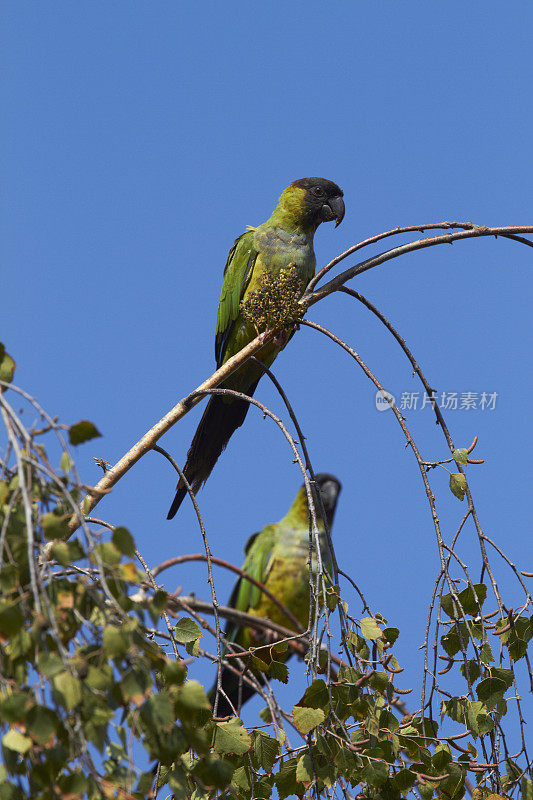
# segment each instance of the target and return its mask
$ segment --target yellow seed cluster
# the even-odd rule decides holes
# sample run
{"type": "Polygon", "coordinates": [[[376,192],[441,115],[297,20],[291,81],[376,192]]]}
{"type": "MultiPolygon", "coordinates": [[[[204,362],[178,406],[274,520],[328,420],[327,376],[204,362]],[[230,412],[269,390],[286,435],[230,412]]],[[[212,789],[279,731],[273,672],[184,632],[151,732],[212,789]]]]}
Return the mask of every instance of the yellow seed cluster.
{"type": "Polygon", "coordinates": [[[250,293],[240,306],[244,318],[252,323],[259,332],[269,329],[279,330],[287,327],[292,323],[302,317],[303,311],[298,302],[301,297],[305,287],[303,282],[299,277],[294,265],[290,264],[287,268],[283,269],[276,275],[269,270],[265,271],[261,279],[259,288],[255,291],[250,293]]]}

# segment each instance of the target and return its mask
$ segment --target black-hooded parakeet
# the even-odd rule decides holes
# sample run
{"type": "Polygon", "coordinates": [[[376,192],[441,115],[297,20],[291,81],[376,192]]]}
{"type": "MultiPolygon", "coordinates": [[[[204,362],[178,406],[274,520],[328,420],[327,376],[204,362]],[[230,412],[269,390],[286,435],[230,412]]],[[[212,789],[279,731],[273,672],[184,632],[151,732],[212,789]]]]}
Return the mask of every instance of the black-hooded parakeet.
{"type": "MultiPolygon", "coordinates": [[[[304,486],[302,486],[288,512],[278,523],[266,526],[262,531],[251,537],[246,546],[246,556],[243,566],[244,572],[263,584],[298,620],[304,629],[308,627],[310,602],[309,541],[309,518],[308,497],[304,486]]],[[[241,577],[236,584],[229,601],[230,606],[258,617],[266,618],[292,630],[295,625],[261,589],[241,577]]],[[[254,653],[265,663],[269,663],[272,642],[253,629],[231,623],[226,630],[226,638],[246,649],[251,647],[258,648],[254,653]]],[[[329,474],[324,473],[316,475],[316,483],[319,488],[328,529],[331,529],[341,485],[337,478],[329,474]]],[[[236,709],[254,694],[254,690],[229,669],[222,667],[222,687],[236,709]]],[[[321,556],[326,576],[331,576],[332,564],[323,520],[318,510],[320,504],[316,501],[321,556]]],[[[219,696],[217,716],[226,716],[235,713],[221,692],[219,696]]],[[[316,551],[313,546],[311,569],[314,577],[317,569],[316,551]]],[[[277,654],[274,660],[283,661],[288,657],[290,650],[285,654],[277,654]]],[[[257,679],[261,680],[261,672],[256,672],[257,679]]],[[[211,693],[213,700],[216,687],[216,683],[211,693]]],[[[251,663],[244,657],[245,663],[251,663]]]]}
{"type": "MultiPolygon", "coordinates": [[[[345,209],[342,190],[332,181],[317,177],[310,177],[294,181],[283,192],[270,218],[261,225],[249,229],[235,240],[227,258],[218,311],[215,344],[217,369],[256,337],[258,331],[252,320],[243,313],[241,303],[245,301],[263,285],[265,274],[276,278],[285,271],[292,269],[298,284],[296,293],[300,298],[315,271],[316,261],[313,245],[315,231],[322,222],[335,220],[338,226],[344,217],[345,209]]],[[[208,402],[188,452],[184,472],[195,494],[205,482],[234,431],[244,422],[249,406],[248,402],[235,398],[212,395],[208,402]]],[[[248,361],[230,376],[220,387],[252,395],[263,373],[260,364],[248,361]]],[[[266,344],[256,357],[269,368],[284,344],[277,339],[266,344]]],[[[185,484],[180,479],[167,519],[173,518],[186,494],[185,484]]]]}

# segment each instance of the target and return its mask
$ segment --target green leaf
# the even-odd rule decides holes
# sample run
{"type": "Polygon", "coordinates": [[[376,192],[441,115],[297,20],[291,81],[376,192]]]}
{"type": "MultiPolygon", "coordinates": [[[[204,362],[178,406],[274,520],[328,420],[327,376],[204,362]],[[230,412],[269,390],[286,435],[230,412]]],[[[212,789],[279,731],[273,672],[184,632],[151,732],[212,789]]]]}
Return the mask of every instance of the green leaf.
{"type": "Polygon", "coordinates": [[[338,585],[335,585],[327,587],[326,592],[326,603],[329,611],[333,611],[336,607],[341,598],[340,597],[340,588],[338,585]]]}
{"type": "Polygon", "coordinates": [[[467,723],[468,727],[475,737],[484,735],[486,733],[490,732],[494,727],[494,722],[488,713],[487,707],[480,701],[473,701],[468,703],[467,712],[467,723]]]}
{"type": "Polygon", "coordinates": [[[252,743],[250,736],[238,718],[233,718],[226,722],[216,723],[213,742],[213,747],[216,752],[222,755],[229,754],[241,755],[249,751],[252,743]]]}
{"type": "Polygon", "coordinates": [[[265,772],[270,774],[280,752],[280,746],[278,741],[262,731],[254,731],[253,736],[253,751],[260,765],[265,772]]]}
{"type": "Polygon", "coordinates": [[[85,558],[86,555],[79,539],[75,538],[69,541],[68,543],[69,561],[72,562],[85,558]]]}
{"type": "Polygon", "coordinates": [[[80,772],[75,772],[68,775],[62,775],[58,781],[59,788],[61,789],[61,796],[70,798],[69,800],[74,797],[82,797],[87,790],[88,786],[87,778],[80,772]]]}
{"type": "Polygon", "coordinates": [[[308,751],[302,753],[298,759],[296,770],[296,780],[302,783],[307,788],[309,784],[313,781],[313,762],[308,751]]]}
{"type": "Polygon", "coordinates": [[[369,680],[369,684],[372,688],[381,693],[385,693],[385,692],[390,686],[388,678],[388,673],[382,671],[378,671],[371,675],[369,680]]]}
{"type": "Polygon", "coordinates": [[[81,702],[82,697],[81,682],[69,672],[65,671],[53,677],[53,683],[56,690],[59,694],[63,705],[69,711],[81,702]]]}
{"type": "Polygon", "coordinates": [[[439,773],[446,771],[446,767],[452,760],[452,755],[450,749],[447,745],[438,745],[436,748],[431,760],[435,770],[439,773]]]}
{"type": "Polygon", "coordinates": [[[477,616],[487,596],[487,588],[484,584],[481,583],[475,584],[471,587],[469,586],[460,592],[458,598],[464,611],[470,615],[477,616]]]}
{"type": "Polygon", "coordinates": [[[195,640],[187,642],[185,645],[185,650],[189,655],[194,657],[198,657],[200,651],[199,644],[199,639],[195,639],[195,640]]]}
{"type": "Polygon", "coordinates": [[[286,685],[288,681],[288,674],[289,674],[287,666],[284,663],[273,661],[272,660],[268,668],[268,673],[269,677],[280,681],[286,685]]]}
{"type": "Polygon", "coordinates": [[[363,771],[364,778],[370,785],[379,787],[386,783],[388,776],[388,767],[385,763],[377,761],[373,761],[366,766],[363,771]]]}
{"type": "Polygon", "coordinates": [[[131,700],[134,704],[140,705],[145,699],[149,687],[146,674],[137,669],[126,673],[120,683],[120,687],[124,698],[127,702],[131,700]]]}
{"type": "Polygon", "coordinates": [[[480,652],[480,659],[483,664],[487,665],[494,660],[490,644],[486,641],[482,646],[480,652]]]}
{"type": "Polygon", "coordinates": [[[38,667],[40,671],[45,677],[50,678],[64,670],[64,665],[60,657],[55,653],[48,653],[44,651],[39,654],[38,663],[38,667]]]}
{"type": "Polygon", "coordinates": [[[383,630],[383,638],[391,645],[393,645],[397,639],[399,635],[399,629],[392,627],[388,627],[383,630]]]}
{"type": "Polygon", "coordinates": [[[288,641],[282,641],[276,643],[271,646],[271,653],[275,655],[282,654],[286,653],[288,649],[288,641]]]}
{"type": "Polygon", "coordinates": [[[232,786],[244,792],[249,792],[251,785],[251,779],[250,768],[247,764],[247,766],[238,767],[235,771],[232,776],[232,786]]]}
{"type": "Polygon", "coordinates": [[[415,785],[416,781],[416,777],[414,773],[407,769],[402,769],[394,775],[391,782],[394,788],[400,792],[405,793],[415,785]]]}
{"type": "Polygon", "coordinates": [[[68,543],[63,541],[54,541],[50,551],[52,558],[56,560],[60,565],[65,566],[69,565],[70,561],[70,551],[68,543]]]}
{"type": "Polygon", "coordinates": [[[174,634],[177,641],[183,644],[194,641],[202,636],[201,630],[193,620],[188,617],[181,617],[176,623],[174,629],[174,634]]]}
{"type": "Polygon", "coordinates": [[[8,637],[12,636],[20,630],[24,624],[24,618],[19,605],[19,601],[17,600],[14,602],[4,602],[0,603],[0,633],[8,637]]]}
{"type": "Polygon", "coordinates": [[[42,515],[40,522],[45,536],[47,540],[64,539],[68,538],[69,533],[68,520],[68,515],[59,516],[52,512],[42,515]]]}
{"type": "Polygon", "coordinates": [[[458,635],[455,629],[452,629],[450,632],[442,636],[440,641],[444,649],[448,656],[452,657],[459,652],[460,648],[460,643],[458,635]]]}
{"type": "Polygon", "coordinates": [[[468,453],[466,448],[459,448],[454,450],[452,454],[452,458],[457,462],[455,463],[467,464],[468,458],[468,453]]]}
{"type": "Polygon", "coordinates": [[[69,453],[65,451],[62,455],[60,461],[60,469],[66,474],[68,474],[72,468],[73,464],[72,460],[70,457],[69,453]]]}
{"type": "Polygon", "coordinates": [[[497,704],[499,700],[503,699],[503,696],[507,688],[506,682],[500,678],[496,677],[489,677],[480,682],[476,688],[477,697],[484,702],[489,708],[494,708],[497,704]]]}
{"type": "Polygon", "coordinates": [[[159,693],[149,697],[141,707],[141,716],[147,725],[149,725],[155,731],[161,729],[168,729],[173,725],[175,718],[172,702],[167,694],[163,693],[159,693]]]}
{"type": "MultiPolygon", "coordinates": [[[[467,664],[468,666],[468,673],[471,683],[474,683],[480,677],[481,671],[480,667],[477,661],[473,660],[468,660],[467,664]]],[[[466,681],[467,677],[466,670],[466,666],[463,661],[460,668],[461,673],[466,681]]]]}
{"type": "Polygon", "coordinates": [[[0,343],[0,380],[8,383],[12,382],[15,370],[16,370],[16,364],[12,357],[5,351],[4,345],[0,343]]]}
{"type": "Polygon", "coordinates": [[[117,627],[113,625],[108,625],[104,628],[103,637],[103,646],[105,654],[111,658],[119,658],[125,655],[130,645],[130,639],[128,634],[117,627]]]}
{"type": "Polygon", "coordinates": [[[86,685],[95,690],[100,691],[105,691],[113,686],[113,676],[111,666],[108,664],[103,664],[102,667],[89,666],[87,675],[85,679],[86,685]]]}
{"type": "Polygon", "coordinates": [[[163,670],[163,673],[166,683],[170,685],[181,685],[183,682],[187,674],[187,667],[181,662],[174,660],[166,660],[163,670]]]}
{"type": "Polygon", "coordinates": [[[259,800],[269,800],[272,796],[272,790],[274,783],[274,778],[266,776],[262,776],[255,782],[254,791],[254,800],[257,798],[259,800]]]}
{"type": "Polygon", "coordinates": [[[323,710],[319,708],[313,708],[298,706],[294,706],[293,711],[294,723],[299,732],[303,735],[307,734],[325,720],[325,714],[323,710]]]}
{"type": "MultiPolygon", "coordinates": [[[[469,586],[457,594],[457,597],[461,607],[465,613],[473,616],[477,616],[487,596],[487,588],[483,583],[473,584],[473,588],[469,586]]],[[[460,607],[454,612],[455,603],[451,594],[444,594],[441,599],[441,606],[444,611],[450,618],[455,619],[461,612],[460,607]]]]}
{"type": "MultiPolygon", "coordinates": [[[[223,759],[201,758],[195,765],[193,769],[193,773],[206,787],[214,787],[219,789],[223,789],[230,783],[234,770],[234,766],[227,760],[223,759]]],[[[205,798],[205,795],[200,796],[205,798]]]]}
{"type": "Polygon", "coordinates": [[[467,484],[465,475],[462,473],[451,473],[449,480],[449,487],[452,492],[458,499],[462,501],[464,497],[467,484]]]}
{"type": "Polygon", "coordinates": [[[379,730],[385,730],[389,731],[394,732],[398,729],[400,723],[393,713],[386,709],[382,709],[379,715],[379,730]]]}
{"type": "Polygon", "coordinates": [[[252,658],[252,664],[253,668],[259,671],[267,672],[269,665],[264,661],[257,656],[253,655],[252,658]]]}
{"type": "Polygon", "coordinates": [[[162,589],[158,589],[154,594],[151,601],[150,606],[154,613],[156,620],[161,613],[165,610],[168,600],[168,593],[162,589]]]}
{"type": "Polygon", "coordinates": [[[41,706],[35,706],[28,712],[26,724],[28,733],[41,745],[46,745],[56,733],[59,723],[57,716],[53,710],[49,708],[41,706]]]}
{"type": "Polygon", "coordinates": [[[179,689],[179,693],[175,699],[180,708],[187,712],[188,711],[207,709],[210,711],[211,707],[203,686],[198,682],[194,680],[187,680],[179,689]]]}
{"type": "Polygon", "coordinates": [[[522,800],[533,800],[533,781],[524,776],[521,781],[521,796],[522,800]]]}
{"type": "Polygon", "coordinates": [[[23,754],[27,752],[32,746],[32,740],[15,729],[11,728],[3,735],[2,742],[3,746],[8,749],[23,754]]]}
{"type": "Polygon", "coordinates": [[[0,703],[0,720],[10,723],[14,723],[25,719],[28,709],[31,705],[31,696],[23,692],[14,692],[3,699],[0,703]]]}
{"type": "Polygon", "coordinates": [[[350,631],[348,638],[349,645],[350,645],[354,652],[358,654],[361,658],[365,660],[369,658],[370,652],[368,645],[365,639],[354,631],[350,631]]]}
{"type": "Polygon", "coordinates": [[[4,562],[0,569],[0,597],[3,594],[7,595],[19,587],[20,576],[20,572],[16,564],[7,564],[4,562]]]}
{"type": "Polygon", "coordinates": [[[117,550],[124,555],[131,558],[135,557],[135,542],[130,532],[124,527],[117,527],[114,531],[112,537],[112,541],[117,550]]]}
{"type": "Polygon", "coordinates": [[[443,796],[451,798],[453,800],[458,800],[458,798],[463,797],[464,791],[464,771],[458,766],[456,764],[450,763],[446,769],[448,776],[445,780],[439,783],[439,789],[443,796]]]}
{"type": "MultiPolygon", "coordinates": [[[[154,782],[154,778],[153,774],[150,770],[149,772],[141,773],[135,791],[144,797],[148,796],[151,792],[152,786],[154,782]]],[[[160,777],[161,779],[161,772],[160,777]]]]}
{"type": "Polygon", "coordinates": [[[121,560],[121,553],[110,540],[97,545],[95,548],[95,552],[91,556],[91,560],[96,560],[95,555],[96,553],[98,555],[103,563],[109,566],[115,566],[119,564],[121,560]]]}
{"type": "Polygon", "coordinates": [[[490,671],[492,676],[501,680],[505,683],[506,689],[510,688],[512,686],[514,679],[514,674],[513,670],[504,668],[492,667],[490,671]]]}
{"type": "Polygon", "coordinates": [[[383,637],[383,632],[379,626],[374,618],[370,617],[365,618],[361,619],[361,631],[363,636],[367,639],[373,640],[383,637]]]}
{"type": "Polygon", "coordinates": [[[315,708],[320,708],[324,710],[329,710],[329,695],[326,683],[323,679],[315,679],[307,689],[298,704],[300,706],[315,708]]]}
{"type": "Polygon", "coordinates": [[[513,639],[508,641],[507,645],[509,654],[513,661],[517,661],[526,655],[528,647],[527,642],[519,638],[515,637],[513,639]]]}
{"type": "Polygon", "coordinates": [[[93,423],[87,420],[81,420],[81,421],[69,427],[69,440],[71,445],[78,445],[95,438],[101,437],[101,435],[93,423]]]}
{"type": "Polygon", "coordinates": [[[304,794],[305,788],[302,784],[296,781],[296,772],[297,762],[296,758],[289,758],[284,761],[275,777],[275,784],[278,791],[279,800],[284,800],[290,795],[297,794],[300,798],[304,794]]]}

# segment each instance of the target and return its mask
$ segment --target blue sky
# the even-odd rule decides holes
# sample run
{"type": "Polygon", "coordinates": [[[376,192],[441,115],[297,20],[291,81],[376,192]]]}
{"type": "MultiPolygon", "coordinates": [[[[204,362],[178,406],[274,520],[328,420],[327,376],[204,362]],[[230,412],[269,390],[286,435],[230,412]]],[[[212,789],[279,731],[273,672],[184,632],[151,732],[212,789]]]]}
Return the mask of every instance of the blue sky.
{"type": "MultiPolygon", "coordinates": [[[[2,339],[18,362],[17,382],[68,424],[84,417],[95,422],[104,438],[78,448],[77,463],[87,484],[100,478],[92,456],[115,462],[157,419],[212,372],[214,326],[226,251],[245,226],[265,221],[285,185],[305,175],[322,175],[344,188],[347,216],[339,229],[323,225],[315,239],[319,265],[351,244],[393,226],[454,219],[489,225],[532,224],[531,109],[533,5],[522,2],[498,3],[317,3],[146,3],[122,2],[3,4],[5,38],[2,92],[8,118],[4,133],[3,183],[5,198],[2,339]]],[[[486,462],[468,473],[485,530],[525,569],[531,566],[529,503],[531,431],[531,250],[509,241],[482,239],[426,250],[378,267],[352,282],[398,326],[433,385],[445,392],[497,392],[495,410],[450,411],[447,416],[456,444],[466,446],[479,435],[477,454],[486,462]]],[[[312,330],[301,329],[274,366],[300,418],[316,470],[334,472],[344,483],[334,533],[340,563],[358,581],[372,605],[402,630],[398,654],[407,667],[402,686],[416,683],[426,606],[438,568],[434,533],[416,464],[391,413],[376,412],[373,388],[349,358],[312,330]]],[[[247,536],[283,515],[302,480],[276,428],[253,409],[199,496],[213,552],[240,565],[247,536]]],[[[148,454],[99,506],[98,515],[129,527],[152,565],[178,553],[202,551],[193,510],[185,503],[173,523],[165,520],[176,479],[160,455],[148,454]]],[[[396,397],[420,389],[395,341],[363,307],[344,296],[331,296],[308,314],[349,341],[396,397]]],[[[444,442],[428,409],[404,413],[426,459],[446,457],[444,442]]],[[[447,473],[432,474],[445,534],[450,538],[465,508],[447,491],[447,473]]],[[[162,439],[161,444],[182,463],[201,412],[196,408],[162,439]]],[[[191,565],[166,574],[167,586],[208,597],[205,570],[191,565]]],[[[464,532],[462,556],[478,576],[477,546],[471,528],[464,532]]],[[[273,389],[263,381],[256,396],[277,412],[283,408],[273,389]]],[[[497,572],[510,606],[521,598],[501,564],[497,572]]],[[[233,577],[219,570],[216,585],[221,601],[228,597],[233,577]]]]}

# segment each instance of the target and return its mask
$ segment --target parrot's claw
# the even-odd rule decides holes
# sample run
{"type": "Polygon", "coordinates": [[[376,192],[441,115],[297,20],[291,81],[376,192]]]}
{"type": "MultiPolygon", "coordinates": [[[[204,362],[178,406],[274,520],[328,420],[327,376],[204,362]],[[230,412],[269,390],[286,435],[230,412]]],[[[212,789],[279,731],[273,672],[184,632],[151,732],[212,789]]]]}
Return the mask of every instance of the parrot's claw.
{"type": "Polygon", "coordinates": [[[274,345],[280,349],[284,349],[288,342],[290,337],[290,333],[287,329],[283,329],[276,332],[273,341],[274,345]]]}

